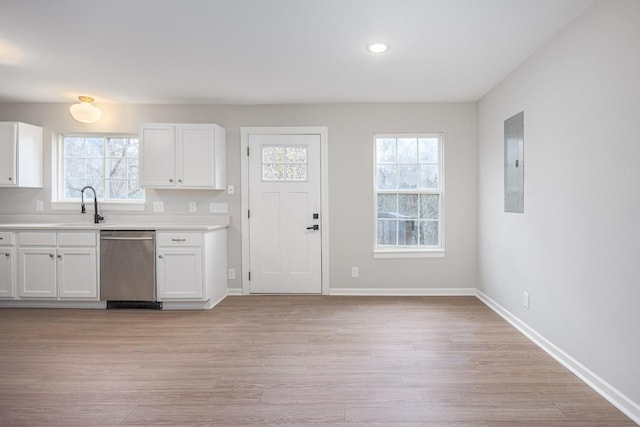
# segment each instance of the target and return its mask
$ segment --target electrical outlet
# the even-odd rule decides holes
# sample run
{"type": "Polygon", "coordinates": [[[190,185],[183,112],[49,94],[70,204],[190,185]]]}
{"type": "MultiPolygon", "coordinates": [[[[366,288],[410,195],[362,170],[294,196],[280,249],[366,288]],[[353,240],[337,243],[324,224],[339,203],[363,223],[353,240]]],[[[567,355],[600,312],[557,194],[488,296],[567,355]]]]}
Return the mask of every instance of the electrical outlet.
{"type": "Polygon", "coordinates": [[[195,202],[189,202],[189,212],[192,213],[196,213],[197,211],[197,203],[195,202]]]}
{"type": "Polygon", "coordinates": [[[36,203],[36,211],[43,211],[43,201],[41,200],[37,200],[36,203]]]}
{"type": "Polygon", "coordinates": [[[351,272],[352,279],[353,278],[358,278],[359,276],[359,267],[352,267],[351,272]]]}
{"type": "Polygon", "coordinates": [[[235,186],[233,185],[228,185],[228,194],[230,195],[234,195],[235,193],[235,186]]]}
{"type": "Polygon", "coordinates": [[[228,204],[225,202],[211,202],[210,205],[210,213],[227,213],[228,211],[228,204]]]}
{"type": "Polygon", "coordinates": [[[229,268],[228,271],[228,279],[231,280],[235,280],[236,278],[236,272],[234,268],[229,268]]]}
{"type": "Polygon", "coordinates": [[[153,202],[153,212],[157,213],[161,213],[164,212],[164,202],[160,201],[157,201],[153,202]]]}
{"type": "Polygon", "coordinates": [[[525,292],[523,292],[523,304],[524,308],[529,309],[530,297],[529,293],[525,292]]]}

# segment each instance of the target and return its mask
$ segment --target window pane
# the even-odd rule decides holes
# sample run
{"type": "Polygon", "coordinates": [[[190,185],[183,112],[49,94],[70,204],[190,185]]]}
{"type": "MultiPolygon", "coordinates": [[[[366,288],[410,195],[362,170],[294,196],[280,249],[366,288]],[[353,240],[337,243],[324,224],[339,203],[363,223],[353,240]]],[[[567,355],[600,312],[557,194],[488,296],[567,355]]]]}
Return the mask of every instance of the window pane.
{"type": "Polygon", "coordinates": [[[104,138],[86,138],[86,157],[91,158],[100,158],[100,159],[104,157],[104,138]]]}
{"type": "Polygon", "coordinates": [[[420,219],[439,219],[439,195],[420,195],[420,219]]]}
{"type": "Polygon", "coordinates": [[[377,185],[378,189],[382,190],[387,189],[397,189],[397,166],[387,165],[377,165],[377,185]]]}
{"type": "Polygon", "coordinates": [[[417,163],[417,138],[399,138],[397,141],[398,163],[402,164],[413,163],[417,163]]]}
{"type": "Polygon", "coordinates": [[[397,245],[397,221],[389,220],[378,220],[377,225],[377,239],[378,245],[397,245]]]}
{"type": "Polygon", "coordinates": [[[65,179],[85,179],[85,160],[83,159],[68,158],[64,160],[64,165],[65,179]]]}
{"type": "Polygon", "coordinates": [[[80,191],[85,185],[85,179],[69,179],[65,181],[65,187],[64,194],[66,198],[80,199],[81,195],[80,191]]]}
{"type": "Polygon", "coordinates": [[[263,163],[284,163],[285,159],[285,147],[278,146],[274,147],[264,146],[266,147],[262,147],[262,158],[263,163]]]}
{"type": "Polygon", "coordinates": [[[397,204],[398,197],[397,194],[378,194],[378,207],[377,218],[397,218],[398,213],[397,204]]]}
{"type": "Polygon", "coordinates": [[[129,180],[128,183],[128,198],[131,199],[144,199],[144,193],[142,189],[140,188],[137,180],[129,180]]]}
{"type": "Polygon", "coordinates": [[[286,180],[303,181],[307,179],[307,165],[303,164],[286,164],[286,180]]]}
{"type": "Polygon", "coordinates": [[[132,139],[128,139],[128,141],[126,150],[126,157],[129,158],[138,159],[139,155],[139,140],[136,138],[130,138],[132,139]]]}
{"type": "Polygon", "coordinates": [[[78,137],[64,137],[64,145],[63,149],[65,158],[80,157],[85,157],[85,149],[84,138],[78,137]]]}
{"type": "Polygon", "coordinates": [[[420,165],[420,189],[438,189],[439,185],[438,173],[438,165],[420,165]]]}
{"type": "Polygon", "coordinates": [[[116,199],[126,199],[127,193],[127,180],[108,180],[109,190],[109,198],[116,199]]]}
{"type": "Polygon", "coordinates": [[[108,174],[107,179],[124,179],[128,178],[127,173],[127,163],[125,159],[107,159],[108,174]]]}
{"type": "Polygon", "coordinates": [[[421,221],[420,228],[420,241],[422,245],[437,246],[439,242],[438,235],[438,221],[421,221]]]}
{"type": "Polygon", "coordinates": [[[286,161],[294,163],[306,163],[306,147],[286,147],[286,161]]]}
{"type": "Polygon", "coordinates": [[[127,145],[127,140],[119,138],[109,138],[107,146],[107,157],[116,158],[121,158],[125,157],[126,153],[127,145]]]}
{"type": "Polygon", "coordinates": [[[418,219],[418,195],[416,194],[407,195],[403,194],[398,196],[399,206],[399,217],[409,219],[418,219]]]}
{"type": "Polygon", "coordinates": [[[418,167],[414,165],[398,165],[399,173],[399,181],[398,189],[416,189],[418,181],[418,167]]]}
{"type": "Polygon", "coordinates": [[[127,162],[127,177],[130,179],[136,179],[137,181],[138,175],[138,160],[137,158],[135,159],[129,159],[127,162]]]}
{"type": "Polygon", "coordinates": [[[378,164],[383,163],[396,163],[396,140],[392,138],[376,138],[376,161],[378,164]]]}
{"type": "Polygon", "coordinates": [[[398,245],[418,245],[419,228],[418,221],[398,221],[398,245]]]}
{"type": "Polygon", "coordinates": [[[284,164],[263,164],[263,180],[267,181],[278,180],[283,180],[285,176],[284,164]]]}
{"type": "Polygon", "coordinates": [[[103,159],[101,158],[99,159],[87,159],[85,163],[85,168],[86,178],[99,179],[103,177],[104,173],[103,166],[104,168],[103,159]]]}
{"type": "Polygon", "coordinates": [[[438,163],[438,138],[421,138],[418,141],[419,163],[438,163]]]}
{"type": "MultiPolygon", "coordinates": [[[[86,181],[86,185],[89,185],[93,187],[96,191],[98,198],[103,198],[104,196],[104,183],[102,179],[99,180],[95,179],[87,179],[86,181]]],[[[89,189],[85,194],[85,195],[89,195],[92,200],[93,198],[93,194],[89,189]]]]}

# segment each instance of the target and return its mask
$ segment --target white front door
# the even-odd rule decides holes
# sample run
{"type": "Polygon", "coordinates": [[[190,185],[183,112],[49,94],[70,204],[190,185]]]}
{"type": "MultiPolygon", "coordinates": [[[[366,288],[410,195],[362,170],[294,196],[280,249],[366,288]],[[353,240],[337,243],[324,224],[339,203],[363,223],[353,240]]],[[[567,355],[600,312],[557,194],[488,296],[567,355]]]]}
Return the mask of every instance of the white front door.
{"type": "Polygon", "coordinates": [[[320,135],[264,134],[250,134],[248,143],[249,153],[249,268],[251,293],[322,293],[321,264],[321,220],[320,135]]]}

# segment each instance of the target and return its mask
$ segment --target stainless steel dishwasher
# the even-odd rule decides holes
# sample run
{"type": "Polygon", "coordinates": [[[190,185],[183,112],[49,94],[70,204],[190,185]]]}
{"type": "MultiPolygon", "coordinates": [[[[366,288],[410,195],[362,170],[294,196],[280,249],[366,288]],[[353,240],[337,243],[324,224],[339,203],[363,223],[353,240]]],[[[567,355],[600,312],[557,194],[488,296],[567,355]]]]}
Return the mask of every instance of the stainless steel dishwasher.
{"type": "Polygon", "coordinates": [[[155,247],[155,231],[113,230],[102,230],[100,238],[100,298],[107,301],[107,308],[161,308],[161,303],[156,302],[155,247]]]}

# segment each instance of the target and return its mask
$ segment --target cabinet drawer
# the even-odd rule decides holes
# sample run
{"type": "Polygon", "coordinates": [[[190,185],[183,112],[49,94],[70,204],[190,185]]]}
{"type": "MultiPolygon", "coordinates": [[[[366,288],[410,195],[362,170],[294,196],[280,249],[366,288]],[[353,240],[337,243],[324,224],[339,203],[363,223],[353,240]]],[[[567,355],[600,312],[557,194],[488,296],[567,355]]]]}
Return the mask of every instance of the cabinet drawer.
{"type": "Polygon", "coordinates": [[[14,244],[14,235],[12,232],[0,231],[0,246],[13,246],[14,244]]]}
{"type": "Polygon", "coordinates": [[[20,232],[19,235],[19,244],[23,246],[56,246],[56,232],[20,232]]]}
{"type": "Polygon", "coordinates": [[[96,246],[97,242],[96,235],[95,233],[77,233],[66,232],[62,233],[58,233],[58,246],[96,246]]]}
{"type": "Polygon", "coordinates": [[[202,233],[193,233],[179,232],[177,233],[158,233],[157,238],[157,246],[181,246],[198,247],[202,246],[202,233]]]}

